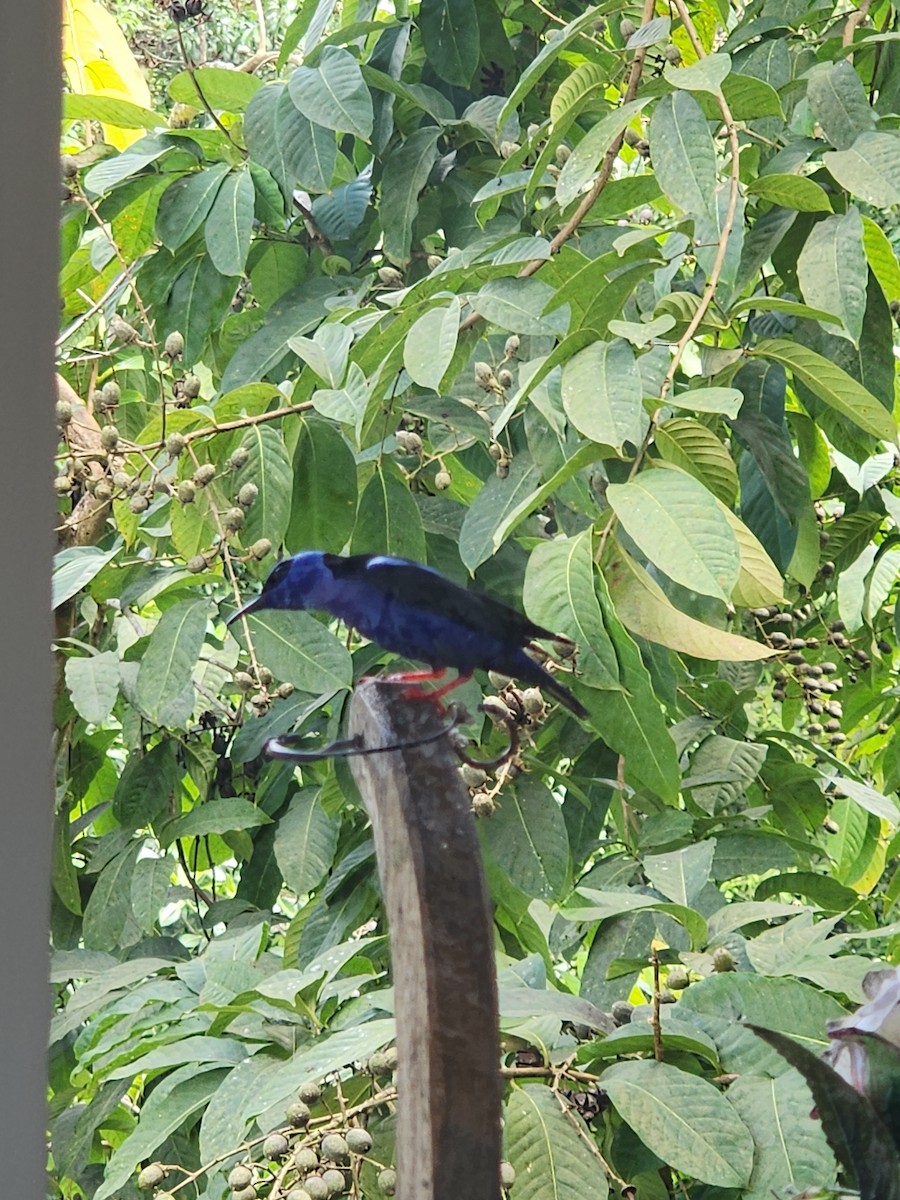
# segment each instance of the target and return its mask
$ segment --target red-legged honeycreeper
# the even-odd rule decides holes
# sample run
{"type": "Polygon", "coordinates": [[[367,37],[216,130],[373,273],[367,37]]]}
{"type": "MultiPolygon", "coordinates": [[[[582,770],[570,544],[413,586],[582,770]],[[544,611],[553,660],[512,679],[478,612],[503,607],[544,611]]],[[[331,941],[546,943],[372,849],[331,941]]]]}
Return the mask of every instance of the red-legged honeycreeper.
{"type": "Polygon", "coordinates": [[[430,694],[434,697],[443,694],[478,668],[509,675],[542,688],[581,719],[589,714],[569,690],[524,651],[531,639],[565,640],[499,601],[459,586],[433,569],[413,561],[381,555],[366,554],[346,556],[306,550],[275,565],[259,594],[229,618],[229,624],[240,616],[263,609],[318,610],[329,613],[389,651],[431,664],[433,672],[393,676],[397,681],[438,678],[448,666],[457,669],[461,679],[430,694]]]}

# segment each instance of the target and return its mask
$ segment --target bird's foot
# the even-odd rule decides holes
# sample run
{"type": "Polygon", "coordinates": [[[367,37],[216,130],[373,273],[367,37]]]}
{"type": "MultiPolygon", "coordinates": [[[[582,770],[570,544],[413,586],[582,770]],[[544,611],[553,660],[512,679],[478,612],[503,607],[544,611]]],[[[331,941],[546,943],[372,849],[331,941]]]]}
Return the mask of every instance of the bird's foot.
{"type": "MultiPolygon", "coordinates": [[[[443,701],[443,697],[453,690],[465,683],[471,678],[471,672],[458,675],[455,679],[433,690],[426,690],[418,686],[409,686],[405,688],[402,694],[404,698],[430,702],[437,705],[442,712],[447,708],[443,701]]],[[[416,683],[441,677],[447,672],[443,669],[435,672],[420,672],[407,674],[404,680],[397,676],[397,682],[416,683]]]]}
{"type": "Polygon", "coordinates": [[[407,684],[434,681],[443,678],[446,673],[446,668],[431,669],[432,670],[398,672],[380,676],[378,681],[386,683],[402,683],[407,684]]]}
{"type": "Polygon", "coordinates": [[[432,703],[442,712],[447,710],[441,699],[451,691],[468,681],[471,677],[471,672],[461,674],[454,679],[433,690],[425,690],[420,685],[427,682],[437,681],[447,674],[447,668],[440,668],[430,670],[398,672],[378,677],[378,682],[405,685],[401,694],[403,698],[432,703]]]}

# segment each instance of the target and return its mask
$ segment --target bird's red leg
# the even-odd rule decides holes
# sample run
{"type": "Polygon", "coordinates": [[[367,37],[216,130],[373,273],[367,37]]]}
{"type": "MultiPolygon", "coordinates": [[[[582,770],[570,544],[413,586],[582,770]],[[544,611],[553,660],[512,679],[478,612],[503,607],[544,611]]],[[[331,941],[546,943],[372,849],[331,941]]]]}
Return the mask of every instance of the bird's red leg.
{"type": "Polygon", "coordinates": [[[446,674],[447,668],[439,668],[422,671],[399,672],[381,676],[379,681],[390,683],[413,683],[434,681],[441,678],[446,674]]]}
{"type": "MultiPolygon", "coordinates": [[[[439,702],[446,694],[465,683],[472,677],[472,672],[459,675],[451,681],[432,691],[425,692],[418,688],[414,687],[406,689],[403,694],[405,698],[426,699],[431,702],[439,702]]],[[[421,678],[438,678],[446,672],[442,670],[429,676],[423,672],[421,678]]]]}

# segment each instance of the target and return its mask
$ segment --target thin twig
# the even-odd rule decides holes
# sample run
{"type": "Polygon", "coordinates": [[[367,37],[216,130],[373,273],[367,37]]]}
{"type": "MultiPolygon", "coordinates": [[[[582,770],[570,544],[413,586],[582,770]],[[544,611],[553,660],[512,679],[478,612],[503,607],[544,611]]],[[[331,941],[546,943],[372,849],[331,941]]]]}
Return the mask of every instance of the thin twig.
{"type": "Polygon", "coordinates": [[[264,10],[262,0],[255,0],[255,7],[259,31],[259,42],[257,52],[259,54],[264,54],[267,49],[267,34],[264,10]]]}
{"type": "Polygon", "coordinates": [[[660,971],[660,962],[657,950],[653,948],[650,959],[653,971],[653,982],[652,1013],[650,1022],[653,1034],[654,1056],[657,1062],[664,1062],[664,1051],[662,1037],[660,1012],[661,1000],[660,971]]]}
{"type": "MultiPolygon", "coordinates": [[[[729,195],[725,218],[718,242],[717,252],[698,306],[678,344],[660,389],[660,403],[664,402],[673,382],[684,353],[712,303],[724,263],[730,236],[734,223],[739,195],[740,168],[739,159],[740,150],[734,118],[721,89],[715,96],[720,109],[731,149],[731,169],[729,195]]],[[[699,58],[705,57],[705,52],[683,0],[672,0],[690,40],[699,58]]],[[[632,470],[632,475],[641,457],[639,453],[632,470]]],[[[655,416],[651,431],[655,424],[655,416]]]]}
{"type": "Polygon", "coordinates": [[[176,23],[176,32],[184,63],[200,102],[207,114],[220,131],[224,134],[228,141],[246,157],[247,152],[232,138],[230,133],[209,104],[196,77],[196,67],[186,49],[180,24],[176,23]]]}
{"type": "MultiPolygon", "coordinates": [[[[549,249],[551,256],[555,255],[573,235],[597,200],[609,181],[626,134],[624,129],[610,145],[598,175],[588,192],[582,199],[573,214],[552,239],[549,249]]],[[[624,106],[634,99],[639,85],[647,48],[640,48],[635,51],[628,82],[622,102],[624,106]]],[[[525,278],[534,275],[549,259],[532,259],[521,268],[516,277],[525,278]]],[[[482,319],[479,313],[473,312],[460,323],[460,331],[470,329],[482,319]]],[[[645,23],[652,18],[655,5],[654,0],[645,0],[641,23],[645,23]]]]}
{"type": "Polygon", "coordinates": [[[212,897],[200,887],[195,878],[188,865],[181,840],[179,838],[176,842],[177,852],[180,864],[195,898],[204,902],[207,906],[211,906],[214,902],[212,897]]]}
{"type": "Polygon", "coordinates": [[[842,37],[842,46],[845,48],[852,46],[855,29],[864,22],[867,16],[872,0],[861,0],[859,7],[847,17],[842,37]]]}
{"type": "Polygon", "coordinates": [[[552,1088],[565,1118],[572,1126],[590,1152],[601,1164],[608,1178],[615,1180],[619,1187],[624,1189],[629,1186],[628,1182],[620,1176],[602,1154],[595,1140],[588,1133],[582,1121],[577,1118],[567,1100],[560,1093],[557,1088],[552,1088]]]}

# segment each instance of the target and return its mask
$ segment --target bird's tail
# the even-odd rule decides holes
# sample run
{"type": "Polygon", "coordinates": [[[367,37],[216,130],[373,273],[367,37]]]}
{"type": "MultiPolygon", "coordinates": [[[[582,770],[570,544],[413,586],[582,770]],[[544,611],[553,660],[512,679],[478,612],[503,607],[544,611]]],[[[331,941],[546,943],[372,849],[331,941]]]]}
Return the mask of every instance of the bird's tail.
{"type": "Polygon", "coordinates": [[[577,717],[584,719],[589,718],[589,713],[570,691],[553,675],[537,663],[523,649],[520,653],[520,667],[517,673],[519,677],[539,687],[553,697],[577,717]]]}

